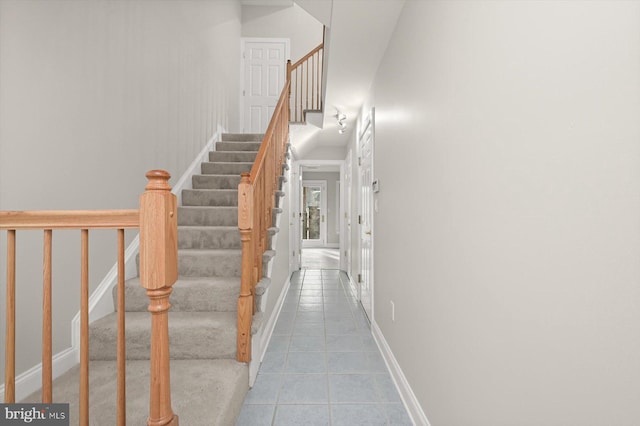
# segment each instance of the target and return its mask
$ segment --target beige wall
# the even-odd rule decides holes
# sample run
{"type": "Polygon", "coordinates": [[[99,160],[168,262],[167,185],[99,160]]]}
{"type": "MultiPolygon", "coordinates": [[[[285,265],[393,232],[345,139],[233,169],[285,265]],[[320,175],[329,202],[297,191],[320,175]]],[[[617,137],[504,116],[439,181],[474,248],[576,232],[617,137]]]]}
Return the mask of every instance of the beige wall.
{"type": "MultiPolygon", "coordinates": [[[[172,183],[181,175],[220,125],[231,131],[237,130],[240,18],[240,6],[235,0],[185,1],[134,0],[127,1],[1,0],[0,5],[0,209],[84,209],[135,208],[145,185],[145,171],[155,168],[167,169],[174,176],[172,183]]],[[[41,233],[18,234],[18,374],[39,362],[42,242],[41,233]]],[[[70,321],[78,310],[79,234],[71,232],[54,233],[54,353],[70,346],[70,321]]],[[[95,288],[115,259],[115,234],[98,232],[91,235],[91,287],[95,288]]],[[[0,318],[0,329],[4,330],[3,314],[0,318]]],[[[3,307],[5,294],[3,289],[0,295],[3,307]]]]}
{"type": "Polygon", "coordinates": [[[291,57],[292,63],[300,59],[323,41],[323,25],[295,3],[292,7],[242,6],[242,37],[281,38],[290,38],[291,57]]]}
{"type": "Polygon", "coordinates": [[[379,211],[375,216],[375,318],[432,425],[443,426],[609,425],[628,426],[640,424],[640,340],[638,336],[640,288],[640,23],[640,1],[473,1],[407,1],[371,91],[371,104],[376,106],[375,176],[380,180],[379,211]],[[390,301],[395,302],[395,321],[391,320],[390,301]]]}

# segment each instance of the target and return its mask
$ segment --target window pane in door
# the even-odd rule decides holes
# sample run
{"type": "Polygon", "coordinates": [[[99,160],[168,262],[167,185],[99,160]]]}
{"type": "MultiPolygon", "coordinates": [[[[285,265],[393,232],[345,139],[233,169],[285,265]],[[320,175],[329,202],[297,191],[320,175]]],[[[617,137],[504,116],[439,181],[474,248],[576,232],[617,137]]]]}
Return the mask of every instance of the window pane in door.
{"type": "Polygon", "coordinates": [[[304,186],[303,189],[303,204],[304,208],[303,215],[303,240],[320,240],[320,217],[321,195],[321,187],[304,186]]]}

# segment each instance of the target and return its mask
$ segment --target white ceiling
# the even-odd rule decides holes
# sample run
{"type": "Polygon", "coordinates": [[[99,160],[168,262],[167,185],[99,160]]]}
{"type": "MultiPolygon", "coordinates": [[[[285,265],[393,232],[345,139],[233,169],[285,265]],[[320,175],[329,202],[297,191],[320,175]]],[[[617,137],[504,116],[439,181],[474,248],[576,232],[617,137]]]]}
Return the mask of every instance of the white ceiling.
{"type": "Polygon", "coordinates": [[[275,6],[288,7],[293,5],[294,0],[239,0],[242,5],[251,6],[275,6]]]}
{"type": "MultiPolygon", "coordinates": [[[[349,140],[356,123],[357,117],[367,96],[380,62],[394,30],[405,0],[315,0],[327,4],[332,3],[331,18],[325,43],[325,52],[327,64],[327,79],[323,129],[297,132],[305,137],[298,139],[292,134],[292,141],[300,158],[317,146],[344,146],[349,140]],[[339,134],[335,115],[338,110],[347,115],[347,130],[343,135],[339,134]]],[[[314,0],[295,0],[302,3],[314,0]]]]}

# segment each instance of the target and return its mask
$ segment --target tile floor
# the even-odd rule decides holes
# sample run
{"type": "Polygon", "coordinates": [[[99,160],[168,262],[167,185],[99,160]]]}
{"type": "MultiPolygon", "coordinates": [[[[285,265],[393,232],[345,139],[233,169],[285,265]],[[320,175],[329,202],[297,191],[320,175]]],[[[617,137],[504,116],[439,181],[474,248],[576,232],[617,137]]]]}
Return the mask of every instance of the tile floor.
{"type": "Polygon", "coordinates": [[[303,248],[301,255],[301,265],[302,269],[340,269],[340,256],[339,249],[329,248],[303,248]]]}
{"type": "Polygon", "coordinates": [[[345,274],[337,270],[323,270],[303,269],[292,276],[290,288],[254,386],[246,397],[236,426],[287,425],[395,425],[400,426],[412,424],[371,334],[369,324],[360,306],[343,284],[348,282],[345,274]]]}

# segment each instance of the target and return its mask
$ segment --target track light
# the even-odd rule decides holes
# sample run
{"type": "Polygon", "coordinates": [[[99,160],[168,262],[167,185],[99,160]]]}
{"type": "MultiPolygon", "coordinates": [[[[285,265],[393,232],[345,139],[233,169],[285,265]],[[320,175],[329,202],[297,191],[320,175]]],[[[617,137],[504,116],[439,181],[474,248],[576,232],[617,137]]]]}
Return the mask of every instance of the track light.
{"type": "Polygon", "coordinates": [[[337,123],[340,128],[339,130],[339,134],[343,134],[347,127],[345,122],[347,118],[346,114],[345,114],[338,111],[337,112],[335,116],[337,120],[337,123]]]}

